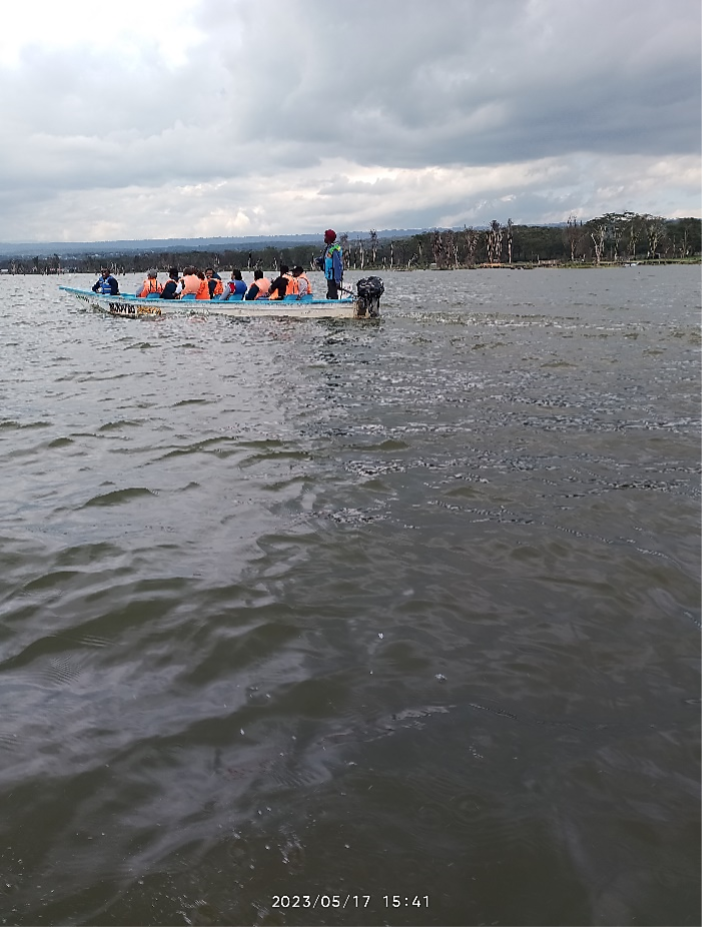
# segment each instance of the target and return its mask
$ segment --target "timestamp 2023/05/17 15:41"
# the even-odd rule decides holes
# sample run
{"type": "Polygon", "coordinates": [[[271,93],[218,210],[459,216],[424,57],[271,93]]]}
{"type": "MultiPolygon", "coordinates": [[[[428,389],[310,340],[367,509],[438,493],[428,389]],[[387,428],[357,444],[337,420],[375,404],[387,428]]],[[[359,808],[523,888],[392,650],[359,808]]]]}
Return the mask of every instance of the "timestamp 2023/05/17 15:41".
{"type": "Polygon", "coordinates": [[[367,908],[376,904],[380,904],[386,908],[430,908],[430,895],[394,895],[386,894],[374,897],[366,894],[319,894],[314,895],[306,894],[298,895],[294,894],[272,895],[271,907],[284,909],[297,908],[307,909],[312,908],[367,908]]]}

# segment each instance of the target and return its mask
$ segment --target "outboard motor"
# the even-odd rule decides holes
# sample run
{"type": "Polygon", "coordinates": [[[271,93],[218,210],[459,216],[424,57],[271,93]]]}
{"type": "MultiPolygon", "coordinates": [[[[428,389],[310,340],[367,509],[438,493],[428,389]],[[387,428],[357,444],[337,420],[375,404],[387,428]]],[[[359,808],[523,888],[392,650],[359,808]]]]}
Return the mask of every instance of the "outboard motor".
{"type": "Polygon", "coordinates": [[[380,299],[384,291],[384,285],[380,278],[375,276],[359,280],[356,285],[357,289],[357,316],[362,316],[379,317],[379,310],[380,299]]]}

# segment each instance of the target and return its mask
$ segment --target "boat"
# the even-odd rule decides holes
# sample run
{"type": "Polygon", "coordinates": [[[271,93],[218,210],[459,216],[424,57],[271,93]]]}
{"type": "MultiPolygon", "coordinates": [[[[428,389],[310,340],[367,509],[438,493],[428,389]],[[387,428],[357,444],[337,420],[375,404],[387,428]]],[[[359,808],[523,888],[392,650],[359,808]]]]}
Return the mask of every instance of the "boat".
{"type": "Polygon", "coordinates": [[[357,282],[357,294],[349,292],[347,296],[335,300],[306,298],[300,300],[286,299],[279,301],[260,300],[254,301],[234,300],[222,301],[217,299],[209,301],[181,300],[161,300],[157,295],[141,298],[129,293],[112,295],[60,285],[59,289],[76,298],[91,308],[114,316],[132,318],[161,316],[165,314],[185,314],[214,315],[242,319],[265,317],[284,319],[343,319],[378,318],[380,297],[385,287],[379,278],[373,276],[357,282]]]}

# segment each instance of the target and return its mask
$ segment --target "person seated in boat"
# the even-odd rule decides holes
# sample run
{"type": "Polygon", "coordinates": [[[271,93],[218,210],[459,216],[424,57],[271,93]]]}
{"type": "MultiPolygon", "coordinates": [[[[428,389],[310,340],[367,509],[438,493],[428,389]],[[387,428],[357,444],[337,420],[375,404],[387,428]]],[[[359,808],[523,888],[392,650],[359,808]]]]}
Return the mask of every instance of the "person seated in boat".
{"type": "Polygon", "coordinates": [[[298,265],[293,268],[292,273],[297,285],[298,291],[298,299],[301,300],[307,299],[312,297],[312,287],[310,281],[304,272],[302,266],[298,265]]]}
{"type": "Polygon", "coordinates": [[[298,286],[287,265],[280,265],[280,275],[271,283],[269,291],[269,300],[282,300],[286,298],[296,299],[298,295],[298,286]]]}
{"type": "Polygon", "coordinates": [[[171,300],[180,298],[181,284],[179,277],[179,271],[175,266],[169,269],[169,277],[162,290],[160,297],[162,299],[171,300]]]}
{"type": "Polygon", "coordinates": [[[270,286],[270,281],[265,277],[261,269],[256,269],[254,273],[254,280],[252,284],[245,295],[245,300],[259,300],[268,298],[270,286]]]}
{"type": "Polygon", "coordinates": [[[219,274],[211,268],[207,268],[205,271],[205,276],[208,283],[209,293],[211,299],[218,298],[223,294],[223,284],[219,274]]]}
{"type": "Polygon", "coordinates": [[[92,288],[93,292],[105,294],[116,295],[119,293],[119,288],[117,280],[113,276],[108,268],[101,269],[101,275],[92,288]]]}
{"type": "Polygon", "coordinates": [[[194,300],[210,300],[210,293],[207,280],[204,273],[193,266],[188,266],[184,271],[181,299],[194,300]]]}
{"type": "Polygon", "coordinates": [[[147,273],[147,277],[143,283],[142,288],[135,296],[139,298],[144,298],[150,296],[158,297],[162,293],[163,287],[158,281],[158,271],[155,269],[150,269],[147,273]]]}
{"type": "Polygon", "coordinates": [[[242,278],[242,272],[238,269],[233,270],[229,281],[225,284],[221,300],[225,301],[230,300],[243,300],[248,290],[247,286],[242,278]]]}

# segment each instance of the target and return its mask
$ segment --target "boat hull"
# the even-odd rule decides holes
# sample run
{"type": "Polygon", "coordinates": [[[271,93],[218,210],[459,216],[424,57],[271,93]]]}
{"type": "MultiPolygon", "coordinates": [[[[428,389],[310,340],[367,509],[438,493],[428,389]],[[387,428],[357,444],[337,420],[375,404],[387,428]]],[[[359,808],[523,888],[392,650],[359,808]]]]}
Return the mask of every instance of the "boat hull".
{"type": "Polygon", "coordinates": [[[269,301],[204,301],[182,300],[169,301],[158,299],[137,298],[133,295],[106,295],[60,285],[61,290],[80,300],[91,308],[116,316],[131,318],[161,316],[165,314],[188,314],[213,315],[244,319],[261,317],[303,319],[359,319],[367,316],[361,309],[357,299],[350,297],[337,300],[269,301]]]}

